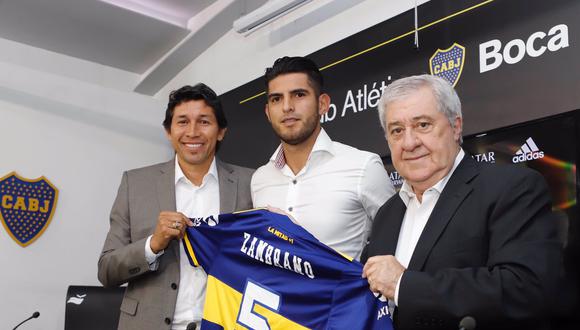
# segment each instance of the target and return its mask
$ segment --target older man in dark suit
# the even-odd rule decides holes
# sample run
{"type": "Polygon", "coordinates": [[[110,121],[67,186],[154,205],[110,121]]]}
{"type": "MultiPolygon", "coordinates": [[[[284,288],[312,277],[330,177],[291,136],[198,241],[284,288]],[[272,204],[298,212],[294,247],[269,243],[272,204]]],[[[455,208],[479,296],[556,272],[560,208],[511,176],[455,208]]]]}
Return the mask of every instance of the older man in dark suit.
{"type": "Polygon", "coordinates": [[[250,181],[253,170],[221,162],[214,155],[226,132],[227,122],[220,102],[213,90],[203,84],[185,86],[171,93],[163,124],[168,138],[176,152],[176,157],[168,162],[125,172],[110,216],[110,228],[98,264],[98,278],[104,286],[115,286],[129,282],[121,307],[119,329],[127,330],[162,329],[181,330],[190,329],[193,324],[199,326],[202,315],[207,274],[200,268],[194,268],[190,266],[179,240],[183,237],[186,226],[193,225],[189,218],[251,208],[250,181]]]}
{"type": "Polygon", "coordinates": [[[461,149],[462,117],[459,98],[449,83],[435,76],[421,75],[401,79],[390,84],[381,99],[379,107],[380,118],[391,153],[393,164],[404,180],[401,191],[385,203],[376,215],[369,242],[363,254],[363,276],[368,279],[371,289],[387,297],[394,310],[395,329],[456,329],[463,317],[470,316],[476,320],[478,329],[509,328],[513,329],[548,328],[547,313],[561,261],[560,246],[556,234],[556,223],[551,213],[550,196],[545,182],[538,172],[514,166],[485,166],[477,163],[461,149]]]}

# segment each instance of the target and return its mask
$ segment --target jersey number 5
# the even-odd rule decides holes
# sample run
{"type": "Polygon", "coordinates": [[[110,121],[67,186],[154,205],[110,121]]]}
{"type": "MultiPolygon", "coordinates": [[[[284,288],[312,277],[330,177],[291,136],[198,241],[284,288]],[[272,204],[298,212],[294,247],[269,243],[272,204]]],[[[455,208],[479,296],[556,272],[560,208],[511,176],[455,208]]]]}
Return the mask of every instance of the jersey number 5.
{"type": "Polygon", "coordinates": [[[259,330],[269,330],[270,328],[266,318],[254,312],[254,307],[256,303],[276,312],[279,310],[280,302],[280,295],[248,279],[246,285],[243,295],[237,321],[240,324],[250,329],[259,330]]]}

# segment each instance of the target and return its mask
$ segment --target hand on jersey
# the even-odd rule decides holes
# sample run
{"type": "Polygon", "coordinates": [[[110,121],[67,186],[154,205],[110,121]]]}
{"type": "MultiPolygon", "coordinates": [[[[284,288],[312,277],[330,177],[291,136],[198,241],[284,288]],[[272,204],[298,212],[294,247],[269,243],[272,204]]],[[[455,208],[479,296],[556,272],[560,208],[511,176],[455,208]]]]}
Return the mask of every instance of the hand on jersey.
{"type": "Polygon", "coordinates": [[[150,242],[151,249],[154,253],[158,253],[167,247],[171,240],[176,239],[182,239],[185,233],[186,226],[193,226],[193,223],[183,214],[179,212],[162,211],[159,215],[156,227],[150,242]]]}
{"type": "Polygon", "coordinates": [[[385,297],[390,300],[394,299],[395,292],[398,280],[405,269],[393,255],[383,255],[381,256],[376,256],[369,258],[364,266],[362,276],[363,278],[367,278],[371,291],[382,294],[385,297]]]}

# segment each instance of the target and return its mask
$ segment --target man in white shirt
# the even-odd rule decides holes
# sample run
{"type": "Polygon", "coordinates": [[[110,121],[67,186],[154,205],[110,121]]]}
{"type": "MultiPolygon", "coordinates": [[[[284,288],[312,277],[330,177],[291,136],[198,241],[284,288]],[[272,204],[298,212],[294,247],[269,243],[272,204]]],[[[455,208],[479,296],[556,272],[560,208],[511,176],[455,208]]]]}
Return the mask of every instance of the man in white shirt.
{"type": "Polygon", "coordinates": [[[281,209],[294,217],[297,223],[305,228],[322,242],[342,253],[358,260],[370,229],[371,222],[379,208],[395,191],[378,155],[332,141],[320,124],[320,116],[327,112],[330,104],[330,97],[322,91],[323,79],[314,61],[301,57],[284,57],[275,61],[274,65],[266,70],[267,101],[265,113],[281,143],[268,163],[258,169],[252,177],[252,199],[255,207],[271,206],[281,209]]]}
{"type": "Polygon", "coordinates": [[[394,323],[396,329],[454,329],[467,316],[474,318],[478,329],[549,329],[546,307],[550,303],[561,266],[561,252],[556,233],[556,222],[551,212],[550,194],[541,175],[529,169],[513,166],[486,166],[476,162],[461,149],[463,123],[460,101],[452,86],[443,79],[428,74],[399,79],[388,86],[379,103],[379,115],[391,153],[394,166],[404,180],[401,190],[381,207],[374,221],[369,244],[363,253],[362,261],[366,262],[363,272],[372,290],[388,298],[391,306],[395,306],[394,323]]]}
{"type": "Polygon", "coordinates": [[[175,158],[167,162],[125,172],[110,217],[110,228],[98,264],[98,278],[104,286],[117,286],[128,282],[120,313],[119,329],[160,329],[183,330],[199,325],[202,315],[205,291],[206,275],[202,269],[191,267],[179,240],[183,237],[186,226],[193,225],[190,218],[251,208],[250,190],[249,186],[252,170],[222,162],[214,156],[227,130],[227,122],[221,103],[213,90],[203,84],[185,86],[171,93],[168,104],[163,125],[176,154],[175,158]]]}

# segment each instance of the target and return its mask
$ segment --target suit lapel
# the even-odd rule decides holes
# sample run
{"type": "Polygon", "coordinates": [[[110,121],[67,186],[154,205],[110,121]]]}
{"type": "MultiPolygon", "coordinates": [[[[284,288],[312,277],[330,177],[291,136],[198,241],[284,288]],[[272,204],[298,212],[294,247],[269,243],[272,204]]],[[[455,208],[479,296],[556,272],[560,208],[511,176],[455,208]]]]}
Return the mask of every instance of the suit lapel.
{"type": "Polygon", "coordinates": [[[406,211],[406,207],[401,198],[397,195],[392,201],[393,205],[389,208],[390,212],[385,217],[386,222],[383,227],[383,230],[381,234],[381,240],[384,240],[381,245],[384,250],[377,254],[384,254],[395,255],[395,253],[402,223],[406,211]]]}
{"type": "Polygon", "coordinates": [[[163,164],[160,169],[160,174],[157,178],[156,189],[157,187],[157,196],[159,204],[160,211],[176,211],[175,180],[175,159],[163,164]]]}
{"type": "Polygon", "coordinates": [[[430,252],[452,217],[458,208],[471,191],[473,187],[468,183],[479,173],[475,162],[467,153],[447,183],[436,204],[419,239],[409,264],[409,269],[418,270],[422,269],[428,257],[430,252]]]}
{"type": "MultiPolygon", "coordinates": [[[[175,181],[175,159],[161,165],[160,174],[157,178],[156,187],[157,191],[157,195],[160,211],[176,211],[175,181]]],[[[176,241],[170,243],[169,248],[175,255],[179,261],[179,245],[176,241]]],[[[158,221],[156,217],[154,221],[158,221]]]]}
{"type": "Polygon", "coordinates": [[[226,163],[223,162],[216,158],[216,163],[218,174],[219,187],[220,203],[220,213],[227,213],[236,210],[237,192],[238,178],[234,173],[234,169],[226,163]]]}

